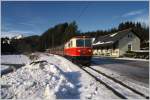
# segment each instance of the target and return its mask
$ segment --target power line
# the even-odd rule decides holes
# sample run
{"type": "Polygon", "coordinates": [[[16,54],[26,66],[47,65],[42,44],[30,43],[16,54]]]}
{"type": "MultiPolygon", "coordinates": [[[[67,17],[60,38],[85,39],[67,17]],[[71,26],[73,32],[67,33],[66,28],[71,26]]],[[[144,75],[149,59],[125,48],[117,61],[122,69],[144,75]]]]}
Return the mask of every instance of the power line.
{"type": "Polygon", "coordinates": [[[88,8],[89,4],[89,2],[82,10],[79,15],[78,17],[77,15],[77,20],[81,19],[80,18],[86,10],[88,8]]]}

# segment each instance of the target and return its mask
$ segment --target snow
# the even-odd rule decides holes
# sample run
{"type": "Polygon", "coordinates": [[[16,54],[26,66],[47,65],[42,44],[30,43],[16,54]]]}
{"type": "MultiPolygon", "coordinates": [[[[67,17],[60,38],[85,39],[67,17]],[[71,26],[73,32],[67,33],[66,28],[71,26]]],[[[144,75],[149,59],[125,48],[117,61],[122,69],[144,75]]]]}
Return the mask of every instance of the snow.
{"type": "MultiPolygon", "coordinates": [[[[69,83],[65,77],[61,74],[60,75],[60,71],[53,65],[48,63],[44,66],[43,66],[40,64],[33,65],[35,64],[30,65],[26,65],[26,66],[19,69],[16,72],[10,73],[4,76],[2,76],[2,80],[1,81],[3,82],[2,85],[6,85],[4,84],[5,82],[7,86],[8,85],[12,86],[8,88],[9,93],[10,91],[9,95],[12,94],[11,97],[11,98],[20,99],[26,99],[24,98],[30,99],[36,97],[43,99],[49,98],[50,97],[45,97],[43,93],[46,91],[46,96],[47,95],[49,96],[53,94],[52,92],[55,88],[58,85],[60,87],[68,86],[68,90],[70,89],[71,91],[72,87],[70,87],[71,83],[69,84],[67,83],[69,83]],[[48,91],[52,91],[49,93],[47,93],[48,91]],[[50,88],[50,90],[46,89],[49,88],[50,88]],[[42,67],[44,68],[41,68],[42,67]]],[[[3,93],[6,93],[6,91],[2,92],[2,98],[4,97],[3,93]]],[[[59,93],[59,91],[54,91],[57,92],[59,93]]],[[[7,96],[6,98],[8,99],[7,96]]],[[[2,89],[3,91],[3,88],[2,89]]]]}
{"type": "Polygon", "coordinates": [[[148,88],[144,86],[140,83],[137,81],[129,79],[124,76],[120,75],[121,74],[114,71],[101,67],[97,66],[90,66],[93,68],[97,70],[99,70],[107,75],[112,77],[118,80],[119,80],[125,84],[133,88],[138,91],[140,90],[141,92],[147,96],[149,96],[149,88],[148,88]]]}
{"type": "Polygon", "coordinates": [[[102,42],[100,41],[92,45],[104,44],[113,43],[113,41],[102,42]]]}
{"type": "Polygon", "coordinates": [[[149,50],[131,50],[134,52],[147,52],[148,54],[149,50]]]}
{"type": "Polygon", "coordinates": [[[16,39],[20,39],[24,37],[24,36],[20,34],[20,35],[15,36],[12,38],[16,39]]]}
{"type": "Polygon", "coordinates": [[[45,95],[45,100],[55,100],[56,98],[56,96],[53,90],[49,88],[49,85],[47,85],[45,90],[44,97],[45,95]]]}
{"type": "Polygon", "coordinates": [[[30,62],[28,61],[30,61],[28,57],[24,55],[1,55],[1,63],[4,64],[2,63],[7,64],[25,64],[30,62]]]}
{"type": "Polygon", "coordinates": [[[3,71],[9,69],[9,66],[5,65],[1,65],[1,71],[3,71]]]}
{"type": "Polygon", "coordinates": [[[96,72],[89,68],[85,68],[87,71],[91,73],[99,79],[103,81],[103,82],[107,84],[111,87],[117,91],[121,94],[128,98],[129,99],[144,99],[144,98],[136,94],[130,90],[115,82],[100,74],[96,72]]]}
{"type": "Polygon", "coordinates": [[[119,33],[113,33],[115,34],[111,34],[110,37],[113,37],[119,33]]]}
{"type": "Polygon", "coordinates": [[[91,39],[92,43],[95,41],[95,38],[93,38],[91,39]]]}
{"type": "Polygon", "coordinates": [[[50,62],[53,62],[58,65],[56,66],[61,66],[58,68],[60,68],[68,79],[73,83],[76,88],[76,91],[80,92],[80,99],[86,99],[90,98],[99,100],[99,99],[103,98],[107,99],[105,98],[112,98],[110,99],[115,98],[113,99],[118,98],[113,93],[104,86],[98,82],[96,81],[86,73],[78,67],[71,62],[66,59],[64,59],[64,58],[60,56],[55,55],[51,57],[56,58],[52,60],[49,59],[50,62]]]}
{"type": "Polygon", "coordinates": [[[149,62],[149,59],[145,59],[133,58],[125,57],[121,57],[123,58],[113,58],[116,59],[127,60],[140,61],[145,61],[149,62]]]}
{"type": "MultiPolygon", "coordinates": [[[[106,99],[119,99],[112,91],[108,89],[103,85],[98,82],[74,64],[66,59],[60,56],[49,54],[37,53],[38,58],[34,59],[30,64],[29,61],[24,60],[21,62],[25,63],[25,66],[20,68],[14,72],[13,73],[9,73],[1,77],[1,84],[2,88],[1,90],[2,98],[9,99],[9,98],[14,99],[46,99],[50,100],[55,99],[84,99],[82,100],[89,99],[93,99],[97,100],[106,99]]],[[[16,57],[13,59],[13,63],[18,63],[19,61],[15,60],[19,58],[16,57]]],[[[5,61],[6,57],[2,57],[3,62],[8,62],[6,61],[8,60],[5,61]]],[[[11,60],[15,56],[13,55],[12,54],[13,57],[9,56],[11,60]]]]}
{"type": "Polygon", "coordinates": [[[20,67],[24,66],[25,64],[30,63],[30,60],[27,56],[23,55],[1,55],[1,65],[0,69],[1,71],[1,75],[12,72],[14,70],[15,70],[20,67]]]}

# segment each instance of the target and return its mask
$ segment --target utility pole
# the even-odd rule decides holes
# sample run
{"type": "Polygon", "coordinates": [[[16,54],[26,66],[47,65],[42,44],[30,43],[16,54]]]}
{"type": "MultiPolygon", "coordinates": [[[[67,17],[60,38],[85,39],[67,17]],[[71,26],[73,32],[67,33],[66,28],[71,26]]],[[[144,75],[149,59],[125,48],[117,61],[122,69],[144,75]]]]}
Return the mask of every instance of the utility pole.
{"type": "Polygon", "coordinates": [[[52,48],[54,48],[54,36],[52,32],[52,48]]]}
{"type": "Polygon", "coordinates": [[[52,32],[52,40],[51,38],[52,42],[51,46],[53,46],[51,48],[54,54],[55,49],[54,51],[54,36],[52,32]]]}

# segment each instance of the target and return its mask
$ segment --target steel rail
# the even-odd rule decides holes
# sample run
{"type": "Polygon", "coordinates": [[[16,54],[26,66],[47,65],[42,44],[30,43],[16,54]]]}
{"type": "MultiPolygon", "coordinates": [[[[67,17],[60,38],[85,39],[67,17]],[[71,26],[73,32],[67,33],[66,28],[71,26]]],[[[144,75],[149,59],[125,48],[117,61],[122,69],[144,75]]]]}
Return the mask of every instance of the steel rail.
{"type": "Polygon", "coordinates": [[[121,81],[116,79],[112,77],[107,75],[99,70],[97,70],[91,67],[87,67],[102,75],[108,78],[121,85],[132,91],[137,94],[147,99],[149,99],[149,96],[147,96],[144,94],[138,91],[127,85],[121,81]]]}

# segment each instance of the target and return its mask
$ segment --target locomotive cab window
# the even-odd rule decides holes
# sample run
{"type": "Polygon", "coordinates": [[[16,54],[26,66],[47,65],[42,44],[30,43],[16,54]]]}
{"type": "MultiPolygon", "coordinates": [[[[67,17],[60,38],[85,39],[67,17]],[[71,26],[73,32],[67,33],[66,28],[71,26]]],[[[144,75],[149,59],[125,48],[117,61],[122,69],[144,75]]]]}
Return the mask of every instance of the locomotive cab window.
{"type": "Polygon", "coordinates": [[[85,42],[85,47],[91,47],[91,40],[90,39],[86,39],[85,42]]]}
{"type": "Polygon", "coordinates": [[[76,42],[77,47],[84,47],[84,43],[83,39],[77,39],[76,42]]]}
{"type": "Polygon", "coordinates": [[[77,47],[91,47],[91,40],[89,39],[77,39],[76,42],[77,47]]]}

